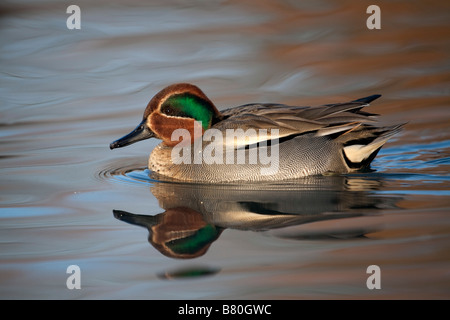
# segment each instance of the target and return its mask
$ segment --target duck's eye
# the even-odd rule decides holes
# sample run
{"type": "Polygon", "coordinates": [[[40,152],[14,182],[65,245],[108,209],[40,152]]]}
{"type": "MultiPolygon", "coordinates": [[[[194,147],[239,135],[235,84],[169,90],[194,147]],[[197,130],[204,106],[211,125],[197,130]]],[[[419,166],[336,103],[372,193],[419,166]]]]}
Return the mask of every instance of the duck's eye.
{"type": "Polygon", "coordinates": [[[171,115],[173,114],[173,108],[172,110],[171,106],[164,106],[162,109],[162,113],[163,113],[170,116],[171,115]]]}
{"type": "Polygon", "coordinates": [[[166,103],[162,105],[160,109],[162,113],[168,116],[175,117],[188,117],[188,115],[184,112],[181,110],[180,106],[175,104],[175,105],[171,103],[166,103]]]}

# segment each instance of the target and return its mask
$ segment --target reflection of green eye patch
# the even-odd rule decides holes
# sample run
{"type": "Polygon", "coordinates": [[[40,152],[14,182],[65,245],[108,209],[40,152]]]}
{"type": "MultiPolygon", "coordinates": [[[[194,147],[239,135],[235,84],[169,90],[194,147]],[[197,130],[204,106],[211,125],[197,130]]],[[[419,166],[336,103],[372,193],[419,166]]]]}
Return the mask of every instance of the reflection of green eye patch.
{"type": "Polygon", "coordinates": [[[195,233],[187,237],[169,241],[165,243],[167,247],[171,249],[174,253],[181,254],[191,254],[196,252],[206,245],[210,243],[216,239],[218,235],[218,230],[213,225],[209,224],[195,232],[195,233]]]}

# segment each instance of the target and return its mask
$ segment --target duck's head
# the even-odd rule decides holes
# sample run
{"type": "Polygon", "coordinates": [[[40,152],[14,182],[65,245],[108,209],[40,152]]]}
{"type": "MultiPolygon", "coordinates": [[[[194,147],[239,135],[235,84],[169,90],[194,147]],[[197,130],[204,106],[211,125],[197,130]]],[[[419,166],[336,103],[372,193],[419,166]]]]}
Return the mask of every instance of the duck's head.
{"type": "Polygon", "coordinates": [[[182,128],[188,130],[193,140],[194,134],[194,126],[200,122],[202,127],[203,132],[211,127],[211,125],[220,120],[221,116],[220,113],[214,105],[207,97],[197,86],[186,83],[181,83],[168,86],[159,92],[151,99],[146,108],[141,123],[130,133],[110,144],[110,149],[120,148],[142,140],[154,137],[162,140],[165,145],[172,146],[176,145],[180,141],[172,141],[172,134],[174,130],[182,128]]]}

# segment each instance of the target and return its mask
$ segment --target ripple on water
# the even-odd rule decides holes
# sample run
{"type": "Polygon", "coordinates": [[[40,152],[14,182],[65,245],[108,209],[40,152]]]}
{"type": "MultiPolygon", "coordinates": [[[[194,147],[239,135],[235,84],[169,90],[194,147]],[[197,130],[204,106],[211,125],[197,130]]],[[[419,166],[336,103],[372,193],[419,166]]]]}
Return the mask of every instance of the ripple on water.
{"type": "MultiPolygon", "coordinates": [[[[340,175],[324,176],[315,176],[292,180],[287,180],[276,182],[259,183],[257,189],[287,190],[292,189],[300,190],[305,189],[336,189],[336,180],[345,181],[346,189],[349,191],[356,189],[354,185],[356,182],[358,190],[372,191],[377,193],[408,194],[416,194],[441,196],[445,196],[449,194],[447,187],[450,180],[450,176],[445,175],[410,172],[389,172],[389,165],[379,171],[368,173],[357,173],[340,175]],[[379,183],[383,181],[384,187],[380,189],[379,183]],[[388,172],[383,171],[387,168],[388,172]]],[[[98,173],[97,178],[114,182],[135,185],[151,186],[155,183],[179,183],[183,184],[205,186],[201,183],[166,181],[163,179],[156,179],[150,170],[144,166],[126,162],[127,161],[119,161],[111,164],[98,173]],[[123,165],[124,162],[129,164],[123,165]]],[[[257,186],[251,183],[236,182],[236,183],[225,184],[230,188],[252,188],[257,186]]]]}
{"type": "Polygon", "coordinates": [[[157,181],[150,178],[150,170],[148,170],[146,166],[142,166],[142,163],[136,163],[132,161],[125,161],[121,160],[115,161],[109,164],[97,174],[97,178],[104,180],[129,184],[141,184],[148,185],[157,181]]]}

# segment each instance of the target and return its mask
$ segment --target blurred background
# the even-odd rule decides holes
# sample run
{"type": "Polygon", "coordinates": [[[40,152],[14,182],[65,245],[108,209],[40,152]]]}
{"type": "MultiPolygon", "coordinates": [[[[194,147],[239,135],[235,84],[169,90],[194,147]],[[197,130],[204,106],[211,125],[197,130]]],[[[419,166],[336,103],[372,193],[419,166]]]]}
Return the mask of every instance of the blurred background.
{"type": "Polygon", "coordinates": [[[449,185],[450,151],[450,3],[446,1],[205,1],[2,1],[0,9],[0,299],[209,299],[436,298],[450,298],[450,190],[449,185]],[[269,191],[250,186],[245,191],[231,188],[215,193],[201,188],[168,186],[149,179],[145,168],[149,152],[160,142],[154,139],[119,150],[109,151],[109,143],[133,129],[140,121],[147,102],[161,89],[175,82],[190,82],[199,86],[220,109],[253,102],[275,102],[299,105],[317,105],[347,101],[378,93],[384,95],[370,106],[370,112],[379,113],[385,123],[408,122],[404,130],[384,147],[373,164],[375,173],[358,176],[323,178],[269,191]],[[189,258],[174,258],[171,243],[204,233],[206,229],[211,238],[189,258]],[[235,207],[249,215],[268,211],[291,215],[288,220],[275,219],[256,226],[231,221],[235,207]],[[382,289],[368,290],[366,268],[373,263],[381,267],[382,289]],[[368,30],[366,8],[374,3],[381,9],[381,30],[368,30]],[[66,268],[75,263],[81,270],[81,290],[68,290],[66,268]],[[81,8],[81,29],[68,30],[66,8],[73,3],[81,8]],[[165,219],[155,217],[162,213],[178,222],[155,229],[165,219]],[[189,204],[190,212],[179,212],[179,203],[189,204]],[[224,213],[220,222],[210,217],[213,212],[224,213]],[[161,231],[166,237],[154,238],[161,231]]]}

